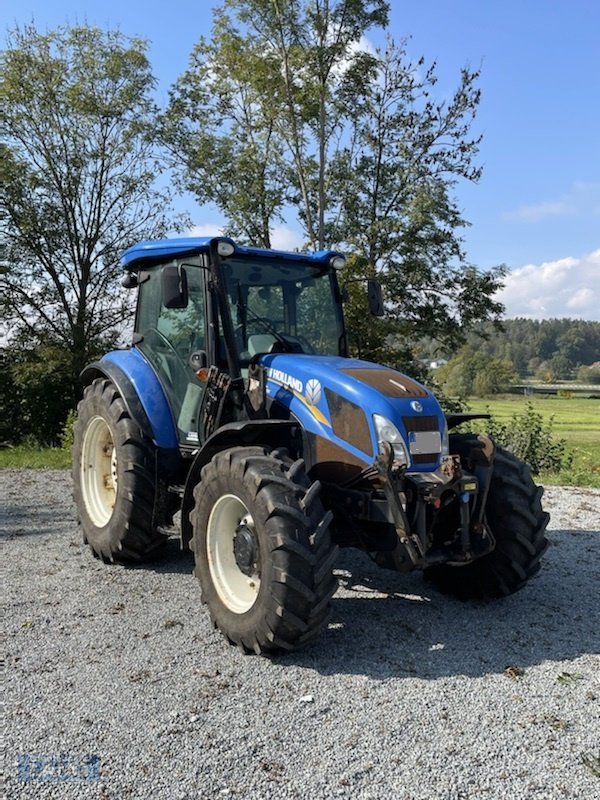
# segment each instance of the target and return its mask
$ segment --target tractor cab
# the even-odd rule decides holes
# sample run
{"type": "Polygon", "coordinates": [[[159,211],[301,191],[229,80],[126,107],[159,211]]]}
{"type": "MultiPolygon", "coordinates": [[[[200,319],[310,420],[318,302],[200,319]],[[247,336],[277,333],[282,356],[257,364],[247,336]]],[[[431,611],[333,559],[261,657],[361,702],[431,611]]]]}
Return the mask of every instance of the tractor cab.
{"type": "Polygon", "coordinates": [[[336,272],[346,261],[338,253],[326,252],[308,255],[239,247],[227,239],[198,239],[144,242],[126,251],[122,260],[127,271],[124,285],[139,287],[133,342],[153,367],[169,400],[181,445],[194,445],[205,439],[199,421],[210,369],[226,373],[233,379],[248,380],[248,370],[261,354],[276,353],[346,356],[346,347],[340,294],[336,272]]]}

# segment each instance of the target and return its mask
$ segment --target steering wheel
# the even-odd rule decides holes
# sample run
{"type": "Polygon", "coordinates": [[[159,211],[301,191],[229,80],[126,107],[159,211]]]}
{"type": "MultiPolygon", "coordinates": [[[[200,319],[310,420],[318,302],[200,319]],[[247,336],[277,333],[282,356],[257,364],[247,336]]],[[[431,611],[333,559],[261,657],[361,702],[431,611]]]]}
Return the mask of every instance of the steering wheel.
{"type": "Polygon", "coordinates": [[[188,367],[174,346],[166,337],[162,332],[155,327],[150,327],[144,333],[144,338],[151,335],[156,337],[161,346],[174,357],[177,364],[184,372],[187,377],[188,367]]]}
{"type": "Polygon", "coordinates": [[[304,335],[300,335],[296,334],[295,336],[290,335],[286,337],[291,340],[296,340],[302,347],[302,351],[307,354],[314,354],[317,352],[313,346],[304,335]]]}
{"type": "Polygon", "coordinates": [[[260,327],[265,331],[274,335],[276,334],[274,332],[279,333],[277,326],[285,324],[283,320],[272,320],[268,318],[252,314],[251,316],[248,316],[246,323],[246,327],[256,326],[260,327]]]}
{"type": "Polygon", "coordinates": [[[305,336],[296,334],[297,335],[288,334],[281,332],[278,328],[279,325],[284,326],[284,320],[274,320],[256,315],[248,319],[247,327],[258,324],[262,326],[266,332],[271,333],[278,341],[282,340],[286,343],[293,347],[294,344],[299,344],[301,347],[301,352],[308,354],[315,354],[315,349],[305,336]]]}

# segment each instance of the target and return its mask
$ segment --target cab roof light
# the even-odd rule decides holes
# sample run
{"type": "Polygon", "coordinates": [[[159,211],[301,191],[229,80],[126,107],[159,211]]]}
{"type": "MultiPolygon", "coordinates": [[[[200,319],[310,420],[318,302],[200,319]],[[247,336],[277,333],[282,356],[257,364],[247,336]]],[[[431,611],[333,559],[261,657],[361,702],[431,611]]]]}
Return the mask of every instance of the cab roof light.
{"type": "Polygon", "coordinates": [[[331,257],[330,262],[330,266],[336,270],[340,270],[345,266],[346,262],[346,258],[340,255],[336,255],[331,257]]]}
{"type": "Polygon", "coordinates": [[[225,258],[229,257],[233,255],[235,251],[235,246],[232,242],[225,240],[219,240],[217,246],[217,251],[220,256],[225,258]]]}

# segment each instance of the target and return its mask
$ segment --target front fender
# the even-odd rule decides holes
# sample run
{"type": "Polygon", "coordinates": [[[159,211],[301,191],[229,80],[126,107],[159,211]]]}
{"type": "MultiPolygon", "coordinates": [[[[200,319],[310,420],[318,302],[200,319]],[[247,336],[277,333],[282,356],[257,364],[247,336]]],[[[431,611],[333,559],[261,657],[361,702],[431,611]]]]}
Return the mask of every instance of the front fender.
{"type": "Polygon", "coordinates": [[[198,451],[187,475],[182,505],[181,524],[181,534],[182,546],[187,545],[191,540],[193,533],[189,517],[194,504],[193,490],[200,480],[201,470],[212,458],[216,453],[231,447],[240,447],[256,445],[263,445],[272,447],[287,446],[291,445],[296,431],[299,427],[297,422],[290,420],[267,419],[259,420],[242,421],[226,424],[213,433],[198,451]]]}

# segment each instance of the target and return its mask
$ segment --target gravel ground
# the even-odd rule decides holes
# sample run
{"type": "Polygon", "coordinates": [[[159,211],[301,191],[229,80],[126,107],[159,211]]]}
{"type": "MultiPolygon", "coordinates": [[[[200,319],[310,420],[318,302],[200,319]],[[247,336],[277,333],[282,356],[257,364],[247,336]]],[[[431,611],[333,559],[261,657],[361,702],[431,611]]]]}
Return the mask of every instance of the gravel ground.
{"type": "Polygon", "coordinates": [[[600,798],[600,628],[598,594],[600,567],[600,490],[549,488],[546,493],[550,545],[540,574],[520,593],[492,604],[465,604],[448,599],[423,584],[418,575],[403,576],[380,570],[359,553],[343,552],[339,564],[340,586],[329,630],[308,650],[274,659],[243,656],[210,628],[189,556],[173,540],[162,563],[133,569],[101,565],[81,544],[66,471],[0,471],[4,538],[7,714],[6,791],[9,798],[272,798],[360,798],[418,800],[600,798]]]}

